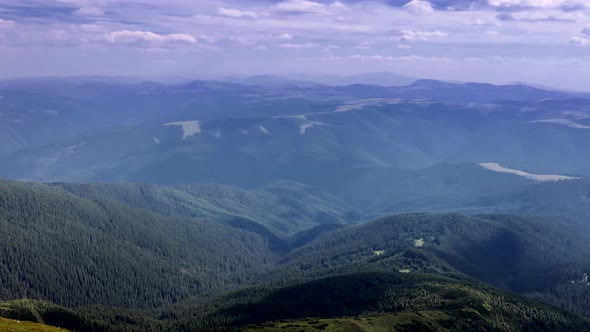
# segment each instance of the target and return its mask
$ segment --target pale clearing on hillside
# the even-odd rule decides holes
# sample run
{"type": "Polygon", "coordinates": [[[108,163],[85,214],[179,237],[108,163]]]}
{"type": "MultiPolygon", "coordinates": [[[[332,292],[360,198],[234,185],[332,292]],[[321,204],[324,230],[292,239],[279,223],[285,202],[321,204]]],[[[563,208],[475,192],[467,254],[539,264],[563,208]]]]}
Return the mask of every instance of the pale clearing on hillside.
{"type": "Polygon", "coordinates": [[[375,254],[373,255],[377,256],[381,256],[385,254],[385,250],[376,250],[372,252],[375,254]]]}
{"type": "Polygon", "coordinates": [[[367,99],[363,99],[351,101],[339,106],[333,110],[317,112],[309,113],[305,113],[297,115],[288,115],[276,116],[272,118],[279,119],[297,119],[308,120],[307,116],[327,115],[332,114],[348,112],[356,111],[360,111],[369,106],[379,106],[400,104],[404,100],[396,98],[392,99],[380,98],[371,98],[367,99]]]}
{"type": "Polygon", "coordinates": [[[312,122],[305,123],[301,125],[300,126],[300,134],[306,134],[307,130],[316,126],[325,126],[326,124],[321,123],[312,121],[312,122]]]}
{"type": "Polygon", "coordinates": [[[482,167],[495,172],[512,174],[520,176],[536,182],[555,182],[565,180],[576,180],[580,178],[574,177],[560,175],[538,174],[533,174],[526,172],[518,170],[506,168],[497,163],[480,163],[479,165],[482,167]]]}
{"type": "Polygon", "coordinates": [[[573,117],[577,119],[585,119],[590,118],[590,113],[589,113],[585,111],[564,111],[563,113],[562,111],[562,116],[567,117],[573,117]]]}
{"type": "Polygon", "coordinates": [[[414,246],[417,247],[422,247],[424,244],[425,243],[423,238],[419,238],[421,239],[416,239],[414,242],[414,246]]]}
{"type": "Polygon", "coordinates": [[[271,132],[267,130],[264,126],[260,125],[259,126],[259,131],[265,134],[271,135],[271,132]]]}
{"type": "Polygon", "coordinates": [[[163,126],[179,126],[182,128],[183,132],[183,141],[187,138],[195,135],[201,133],[200,122],[198,121],[180,121],[178,122],[173,122],[164,124],[163,126]]]}
{"type": "Polygon", "coordinates": [[[538,120],[528,122],[530,123],[550,123],[557,124],[577,129],[590,129],[590,126],[582,125],[566,119],[546,119],[544,120],[538,120]]]}
{"type": "Polygon", "coordinates": [[[86,142],[81,142],[81,143],[69,146],[67,146],[64,150],[64,156],[70,156],[75,153],[82,147],[88,143],[86,142]]]}
{"type": "Polygon", "coordinates": [[[354,111],[361,110],[368,106],[376,106],[389,105],[400,104],[403,100],[395,98],[394,99],[378,98],[370,98],[366,99],[356,100],[337,107],[334,111],[325,113],[337,113],[354,111]]]}

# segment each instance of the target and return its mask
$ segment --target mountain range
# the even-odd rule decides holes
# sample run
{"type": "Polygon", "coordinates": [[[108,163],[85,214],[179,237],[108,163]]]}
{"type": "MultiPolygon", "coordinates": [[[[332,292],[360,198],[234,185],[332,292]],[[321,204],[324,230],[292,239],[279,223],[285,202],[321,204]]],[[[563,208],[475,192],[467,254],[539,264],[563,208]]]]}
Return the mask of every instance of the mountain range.
{"type": "Polygon", "coordinates": [[[254,187],[281,180],[292,180],[326,188],[341,175],[364,169],[386,168],[423,169],[442,163],[498,163],[503,166],[533,173],[568,175],[587,175],[590,164],[587,142],[589,137],[588,100],[581,95],[522,86],[497,86],[482,84],[457,84],[422,80],[400,88],[367,85],[299,87],[295,86],[265,87],[232,83],[197,81],[181,85],[89,83],[62,83],[35,85],[26,88],[18,84],[0,89],[2,139],[0,175],[10,178],[39,181],[101,182],[124,181],[168,184],[209,182],[254,187]]]}
{"type": "Polygon", "coordinates": [[[259,76],[162,83],[125,78],[84,77],[19,79],[0,82],[0,178],[0,291],[0,329],[27,321],[26,328],[52,331],[51,326],[72,331],[316,331],[368,331],[394,329],[401,331],[590,331],[589,237],[590,181],[590,95],[516,84],[503,86],[423,80],[383,73],[351,77],[259,76]]]}

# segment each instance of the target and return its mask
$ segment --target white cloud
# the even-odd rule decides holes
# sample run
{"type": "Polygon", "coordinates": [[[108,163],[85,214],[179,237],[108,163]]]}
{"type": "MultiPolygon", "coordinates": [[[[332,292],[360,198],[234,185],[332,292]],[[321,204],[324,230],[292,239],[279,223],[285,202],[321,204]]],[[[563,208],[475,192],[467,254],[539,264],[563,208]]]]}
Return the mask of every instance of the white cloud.
{"type": "Polygon", "coordinates": [[[287,33],[283,33],[278,36],[278,39],[285,40],[292,40],[294,38],[293,35],[287,33]]]}
{"type": "Polygon", "coordinates": [[[321,45],[314,43],[286,43],[279,45],[283,48],[290,49],[306,49],[318,47],[321,45]]]}
{"type": "Polygon", "coordinates": [[[488,0],[488,4],[495,7],[523,7],[546,8],[562,8],[568,10],[581,9],[587,6],[583,0],[488,0]]]}
{"type": "Polygon", "coordinates": [[[587,25],[587,26],[583,28],[581,32],[577,35],[571,38],[570,41],[571,44],[586,46],[590,46],[590,25],[587,25]]]}
{"type": "MultiPolygon", "coordinates": [[[[285,70],[308,72],[365,72],[382,70],[401,71],[414,76],[498,80],[506,78],[538,82],[561,78],[565,85],[583,85],[590,72],[590,62],[551,69],[564,58],[581,58],[585,56],[582,49],[576,50],[573,44],[590,46],[589,37],[581,30],[588,22],[589,12],[572,10],[574,3],[565,1],[495,0],[496,10],[487,6],[469,7],[468,3],[485,3],[492,0],[456,1],[463,4],[454,11],[438,9],[455,1],[445,0],[339,0],[282,0],[250,1],[222,0],[137,0],[132,2],[117,0],[69,0],[81,16],[84,12],[91,20],[81,20],[73,16],[30,19],[13,15],[0,21],[0,75],[67,74],[85,73],[89,70],[104,74],[121,72],[130,75],[145,72],[154,73],[215,71],[255,74],[259,72],[280,73],[285,70]],[[528,58],[544,60],[534,73],[524,61],[501,64],[491,60],[481,61],[465,70],[459,64],[437,67],[434,58],[449,54],[448,44],[463,45],[453,49],[452,55],[459,58],[477,57],[486,54],[504,56],[516,53],[528,58]],[[350,61],[323,62],[324,55],[345,56],[358,53],[382,55],[350,61]],[[428,59],[414,67],[397,66],[398,57],[411,53],[428,59]],[[96,8],[106,13],[104,19],[98,19],[89,8],[96,8]],[[499,13],[511,14],[512,22],[499,21],[499,13]],[[392,2],[406,4],[404,8],[388,5],[392,2]],[[327,45],[339,46],[327,51],[327,45]],[[96,65],[89,68],[89,58],[96,65]],[[383,62],[389,55],[393,61],[383,62]],[[127,44],[134,47],[116,47],[127,44]],[[20,63],[32,65],[14,66],[20,63]]],[[[49,3],[42,0],[35,3],[49,3]]]]}
{"type": "Polygon", "coordinates": [[[81,8],[77,9],[79,10],[74,11],[74,14],[78,15],[89,16],[100,16],[104,15],[104,11],[101,9],[97,7],[85,7],[81,8]]]}
{"type": "Polygon", "coordinates": [[[145,42],[152,43],[173,42],[177,42],[195,44],[197,41],[195,37],[191,35],[187,34],[159,34],[148,31],[137,31],[121,30],[119,31],[115,31],[108,33],[105,37],[108,42],[113,43],[124,43],[145,42]]]}
{"type": "Polygon", "coordinates": [[[11,20],[5,20],[1,18],[0,19],[0,28],[10,28],[15,26],[16,24],[16,22],[11,20]]]}
{"type": "Polygon", "coordinates": [[[105,28],[106,27],[95,24],[83,24],[77,27],[83,31],[88,32],[105,32],[105,28]]]}
{"type": "Polygon", "coordinates": [[[218,8],[217,13],[218,15],[227,17],[238,18],[257,18],[258,14],[254,12],[250,11],[244,11],[236,9],[220,8],[218,8]]]}
{"type": "Polygon", "coordinates": [[[288,0],[277,4],[277,9],[284,11],[289,11],[304,12],[315,11],[324,7],[323,4],[311,1],[303,0],[288,0]]]}
{"type": "Polygon", "coordinates": [[[355,47],[359,49],[364,49],[369,50],[367,49],[372,49],[373,42],[368,41],[364,41],[362,42],[355,47]]]}
{"type": "Polygon", "coordinates": [[[542,11],[525,11],[517,12],[512,14],[504,13],[498,15],[497,19],[504,21],[516,21],[533,22],[531,23],[540,22],[575,22],[579,19],[583,19],[585,16],[581,13],[567,12],[569,13],[557,12],[554,10],[544,10],[542,11]]]}
{"type": "Polygon", "coordinates": [[[328,5],[317,2],[306,0],[287,0],[276,4],[276,10],[284,12],[291,12],[314,13],[326,13],[331,9],[335,10],[348,8],[343,2],[335,1],[328,5]]]}
{"type": "Polygon", "coordinates": [[[334,1],[336,2],[333,2],[330,6],[334,8],[346,8],[346,5],[343,3],[338,1],[334,1]]]}
{"type": "Polygon", "coordinates": [[[586,37],[578,36],[574,36],[570,39],[570,43],[575,45],[588,46],[590,45],[590,38],[586,37]]]}
{"type": "Polygon", "coordinates": [[[432,13],[434,10],[430,2],[429,1],[421,0],[412,0],[403,6],[403,8],[414,14],[421,15],[425,14],[432,13]]]}
{"type": "Polygon", "coordinates": [[[185,43],[195,44],[197,41],[195,37],[191,35],[187,34],[170,34],[166,35],[162,35],[163,41],[164,41],[187,42],[185,43]]]}
{"type": "Polygon", "coordinates": [[[498,21],[496,17],[488,17],[484,18],[477,18],[469,23],[475,26],[501,26],[502,24],[498,21]]]}
{"type": "Polygon", "coordinates": [[[346,57],[347,56],[341,57],[334,57],[335,59],[340,60],[351,60],[372,61],[395,61],[396,58],[391,56],[375,55],[360,55],[356,54],[358,55],[353,55],[346,57]]]}
{"type": "Polygon", "coordinates": [[[399,64],[403,62],[409,62],[413,63],[420,62],[433,62],[442,63],[453,62],[450,59],[441,57],[425,57],[416,55],[398,56],[389,56],[377,54],[369,55],[354,54],[356,55],[344,56],[329,56],[324,58],[328,60],[347,61],[353,60],[356,61],[379,62],[388,62],[392,63],[399,64]]]}
{"type": "Polygon", "coordinates": [[[400,41],[406,42],[419,41],[426,41],[433,38],[443,38],[448,36],[448,34],[439,30],[433,31],[420,31],[406,30],[402,30],[401,33],[400,41]]]}

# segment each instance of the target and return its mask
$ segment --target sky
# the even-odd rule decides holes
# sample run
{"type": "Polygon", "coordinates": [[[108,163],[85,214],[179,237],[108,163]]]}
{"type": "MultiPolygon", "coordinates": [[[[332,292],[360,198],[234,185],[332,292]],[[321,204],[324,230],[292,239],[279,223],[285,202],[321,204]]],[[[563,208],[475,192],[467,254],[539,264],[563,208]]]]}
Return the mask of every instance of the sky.
{"type": "Polygon", "coordinates": [[[223,75],[239,75],[304,73],[311,75],[345,75],[372,72],[392,72],[419,78],[497,83],[526,82],[568,89],[590,91],[590,0],[338,0],[30,0],[0,0],[0,78],[31,76],[59,76],[76,75],[213,77],[223,75]]]}

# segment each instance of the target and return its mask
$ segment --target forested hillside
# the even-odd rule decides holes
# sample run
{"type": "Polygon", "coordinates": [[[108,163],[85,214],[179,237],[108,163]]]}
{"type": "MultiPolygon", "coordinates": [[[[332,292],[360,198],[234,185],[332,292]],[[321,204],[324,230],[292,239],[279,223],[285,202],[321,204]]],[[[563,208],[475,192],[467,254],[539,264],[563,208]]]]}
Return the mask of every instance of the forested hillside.
{"type": "Polygon", "coordinates": [[[275,258],[269,248],[268,240],[258,235],[202,219],[172,218],[135,208],[110,200],[90,201],[43,186],[3,181],[0,185],[0,225],[2,262],[0,276],[2,287],[0,295],[3,299],[35,298],[70,306],[97,304],[126,307],[151,307],[177,301],[187,297],[208,294],[251,282],[260,271],[271,266],[275,258]]]}
{"type": "Polygon", "coordinates": [[[60,188],[75,195],[93,200],[115,200],[128,205],[173,217],[205,218],[237,226],[235,220],[250,221],[253,225],[258,224],[277,236],[286,237],[320,224],[343,223],[355,217],[343,201],[333,196],[306,185],[293,182],[279,182],[253,190],[245,190],[230,186],[218,185],[191,185],[163,186],[119,183],[115,184],[82,184],[60,183],[50,184],[51,187],[60,188]]]}
{"type": "MultiPolygon", "coordinates": [[[[590,329],[590,321],[553,308],[475,283],[465,282],[423,275],[410,275],[383,273],[362,273],[325,278],[284,288],[272,290],[259,290],[250,295],[257,300],[246,300],[215,312],[214,316],[227,316],[230,320],[230,325],[262,324],[270,321],[300,320],[281,325],[283,329],[290,327],[297,331],[307,325],[306,331],[322,330],[332,325],[334,321],[301,320],[308,317],[328,318],[333,317],[357,317],[372,313],[368,321],[385,319],[381,328],[412,331],[570,331],[590,329]]],[[[278,324],[266,323],[259,330],[272,331],[278,324]]],[[[242,299],[249,298],[242,293],[242,299]]],[[[188,328],[181,325],[180,329],[188,328]]]]}
{"type": "Polygon", "coordinates": [[[469,216],[454,214],[437,215],[427,214],[410,214],[384,218],[373,222],[350,226],[323,237],[283,257],[279,269],[274,272],[278,275],[299,274],[317,276],[319,270],[345,271],[354,267],[355,272],[376,268],[407,273],[432,273],[461,279],[468,277],[483,281],[499,287],[545,300],[588,316],[590,312],[585,300],[590,293],[590,285],[587,281],[586,275],[590,265],[587,233],[579,231],[579,223],[561,219],[537,217],[520,217],[504,215],[491,215],[469,216]]]}
{"type": "MultiPolygon", "coordinates": [[[[359,223],[346,223],[345,204],[332,196],[300,184],[285,182],[248,191],[222,186],[167,186],[116,184],[46,184],[0,181],[0,248],[2,264],[0,268],[1,296],[3,300],[35,299],[49,302],[6,302],[0,316],[37,322],[39,316],[48,324],[76,330],[112,331],[228,327],[313,317],[332,319],[353,316],[379,315],[381,322],[468,330],[479,325],[506,331],[544,326],[563,331],[585,325],[585,320],[496,290],[479,282],[516,292],[590,317],[587,274],[590,269],[588,239],[580,219],[545,217],[522,217],[507,215],[405,214],[359,223]],[[266,227],[277,220],[294,220],[287,230],[266,227]],[[426,287],[432,292],[417,291],[426,287]],[[447,294],[456,289],[456,296],[447,294]]],[[[330,324],[348,324],[346,320],[330,324]]]]}

